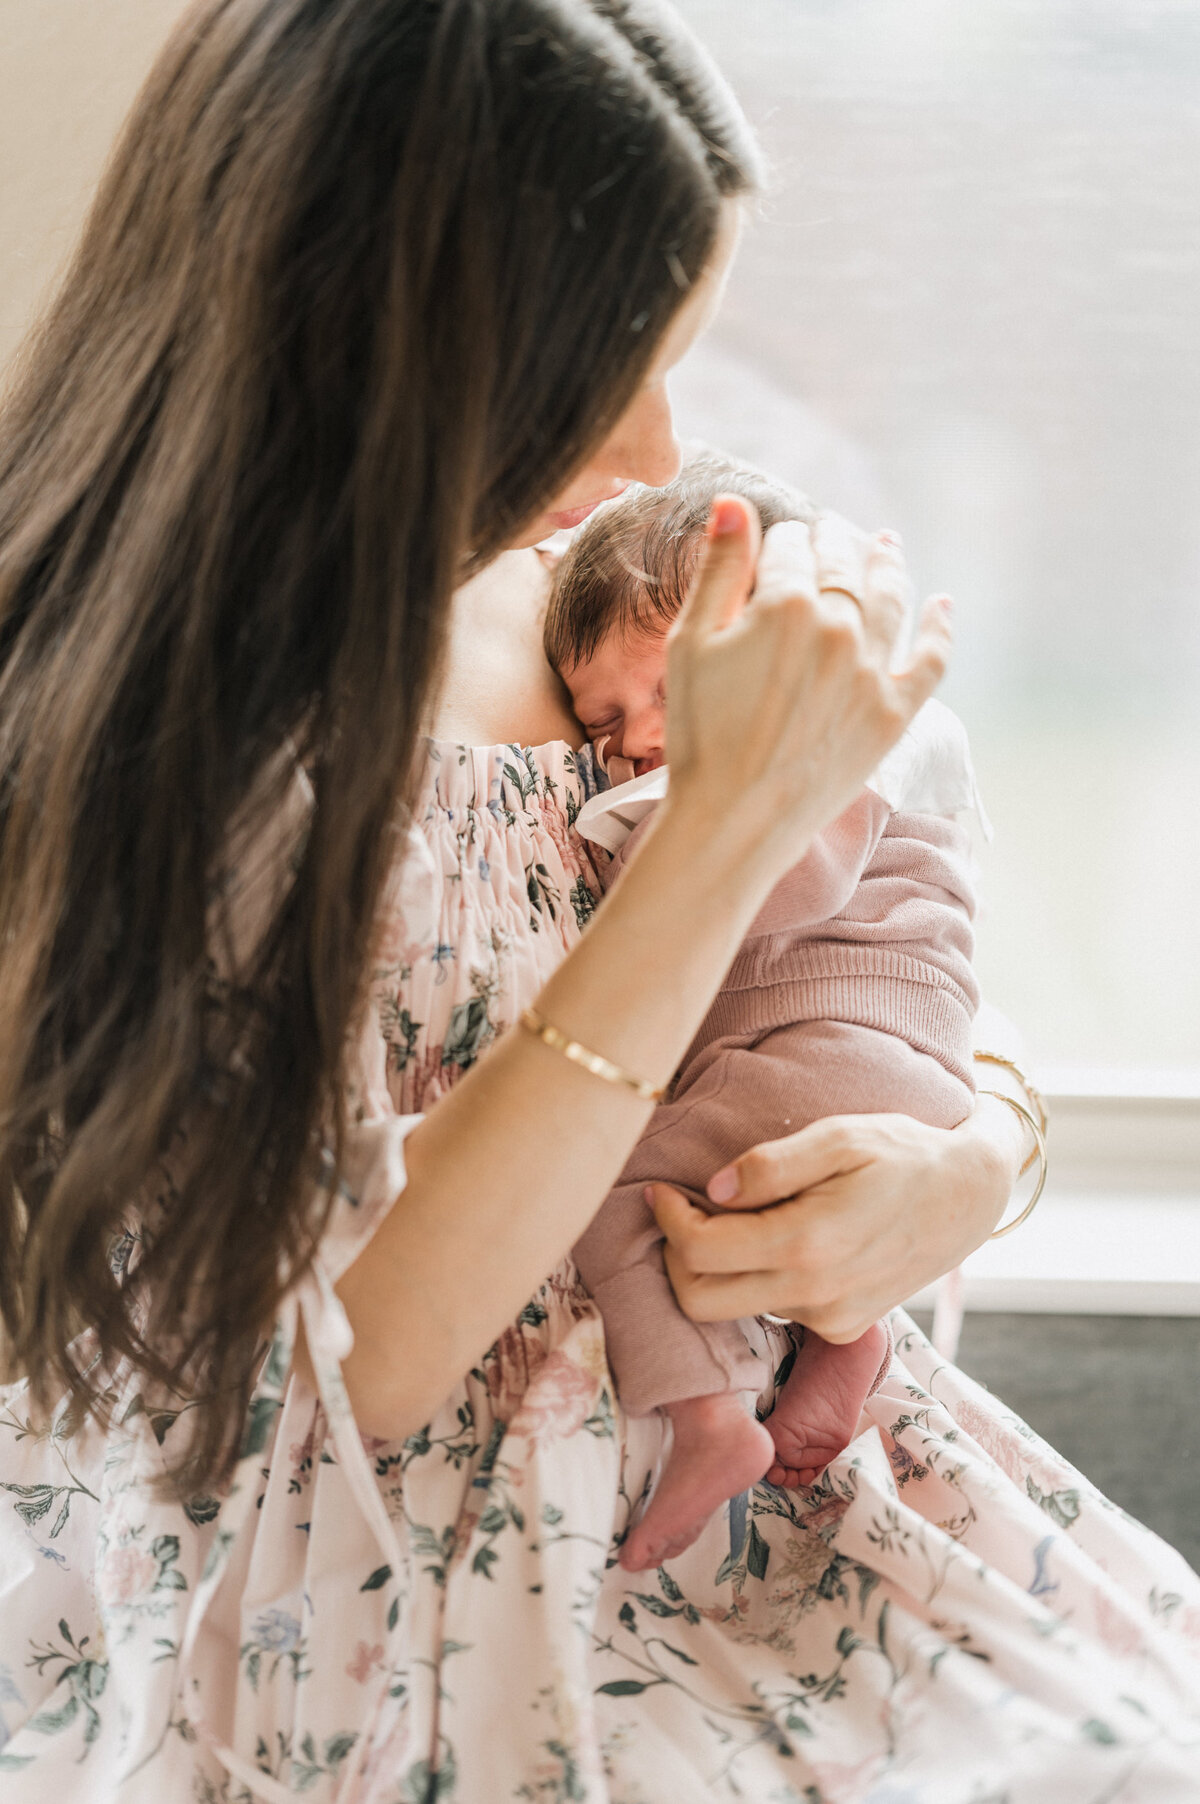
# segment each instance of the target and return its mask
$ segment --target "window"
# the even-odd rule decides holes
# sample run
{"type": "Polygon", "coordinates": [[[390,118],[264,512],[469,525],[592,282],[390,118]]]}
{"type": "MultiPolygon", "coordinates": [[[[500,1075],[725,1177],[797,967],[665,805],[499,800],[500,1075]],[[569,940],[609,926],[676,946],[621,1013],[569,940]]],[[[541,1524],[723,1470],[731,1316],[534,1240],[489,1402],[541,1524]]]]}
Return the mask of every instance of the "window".
{"type": "Polygon", "coordinates": [[[682,428],[765,464],[862,523],[901,530],[920,590],[949,589],[958,603],[959,644],[944,695],[967,719],[996,841],[986,860],[979,958],[987,995],[1019,1024],[1039,1065],[1073,1089],[1133,1067],[1177,1089],[1183,1073],[1200,1071],[1200,242],[1200,12],[1185,0],[749,0],[682,0],[682,10],[739,92],[773,161],[773,190],[744,243],[721,318],[675,384],[682,428]]]}
{"type": "Polygon", "coordinates": [[[987,997],[1017,1023],[1052,1102],[1051,1180],[1042,1209],[1015,1235],[982,1248],[965,1268],[969,1308],[1200,1315],[1200,387],[1200,10],[1182,0],[680,0],[757,125],[774,171],[761,220],[747,233],[721,318],[675,381],[681,429],[762,463],[863,524],[899,528],[921,593],[947,588],[958,601],[958,650],[943,694],[966,718],[996,839],[985,857],[978,959],[987,997]]]}

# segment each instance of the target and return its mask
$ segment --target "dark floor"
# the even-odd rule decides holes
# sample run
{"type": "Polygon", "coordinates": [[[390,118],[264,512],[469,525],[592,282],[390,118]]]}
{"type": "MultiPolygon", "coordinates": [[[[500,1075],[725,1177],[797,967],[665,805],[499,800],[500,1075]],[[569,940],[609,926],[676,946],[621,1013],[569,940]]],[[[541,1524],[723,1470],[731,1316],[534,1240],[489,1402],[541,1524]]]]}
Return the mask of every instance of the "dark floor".
{"type": "MultiPolygon", "coordinates": [[[[976,1313],[967,1316],[956,1362],[1020,1415],[1114,1501],[1162,1535],[1200,1571],[1200,1320],[1187,1318],[1012,1315],[976,1313]]],[[[917,1316],[928,1332],[929,1316],[917,1316]]]]}

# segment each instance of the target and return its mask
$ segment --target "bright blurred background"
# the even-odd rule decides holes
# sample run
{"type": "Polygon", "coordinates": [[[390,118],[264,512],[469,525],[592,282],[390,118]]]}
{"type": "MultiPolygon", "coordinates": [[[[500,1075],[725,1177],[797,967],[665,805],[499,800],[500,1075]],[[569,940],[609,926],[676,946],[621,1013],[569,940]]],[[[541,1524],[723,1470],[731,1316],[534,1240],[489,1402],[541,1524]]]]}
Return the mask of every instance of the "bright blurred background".
{"type": "MultiPolygon", "coordinates": [[[[921,589],[949,588],[958,599],[959,647],[945,696],[967,718],[997,839],[987,854],[980,960],[988,996],[1020,1024],[1039,1067],[1086,1067],[1119,1084],[1187,1088],[1200,1068],[1200,6],[1185,0],[682,0],[682,10],[725,69],[759,129],[773,165],[773,188],[746,239],[722,319],[675,384],[683,428],[761,461],[862,522],[901,530],[921,589]]],[[[0,358],[7,357],[69,246],[106,148],[157,46],[182,8],[177,0],[8,0],[0,17],[0,358]]]]}
{"type": "Polygon", "coordinates": [[[986,856],[980,960],[987,995],[1018,1022],[1040,1067],[1100,1068],[1107,1081],[1189,1086],[1200,1061],[1200,7],[1187,0],[681,0],[681,10],[714,53],[758,127],[773,168],[772,190],[743,248],[721,320],[675,384],[682,425],[777,470],[863,523],[900,529],[921,591],[948,588],[958,601],[959,646],[944,696],[967,718],[996,839],[986,856]]]}

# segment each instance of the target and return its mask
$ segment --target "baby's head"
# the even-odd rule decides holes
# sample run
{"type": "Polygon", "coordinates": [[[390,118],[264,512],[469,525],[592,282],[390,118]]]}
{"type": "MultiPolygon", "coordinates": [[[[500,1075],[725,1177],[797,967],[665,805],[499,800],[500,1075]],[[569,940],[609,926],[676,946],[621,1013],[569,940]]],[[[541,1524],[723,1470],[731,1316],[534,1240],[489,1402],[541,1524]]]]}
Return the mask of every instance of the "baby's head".
{"type": "Polygon", "coordinates": [[[686,597],[715,496],[730,493],[748,500],[758,511],[764,531],[784,520],[814,523],[816,512],[798,493],[751,468],[705,450],[689,457],[676,481],[658,490],[637,485],[596,511],[575,538],[557,568],[543,635],[547,657],[569,688],[577,714],[616,782],[655,768],[664,761],[666,636],[686,597]]]}

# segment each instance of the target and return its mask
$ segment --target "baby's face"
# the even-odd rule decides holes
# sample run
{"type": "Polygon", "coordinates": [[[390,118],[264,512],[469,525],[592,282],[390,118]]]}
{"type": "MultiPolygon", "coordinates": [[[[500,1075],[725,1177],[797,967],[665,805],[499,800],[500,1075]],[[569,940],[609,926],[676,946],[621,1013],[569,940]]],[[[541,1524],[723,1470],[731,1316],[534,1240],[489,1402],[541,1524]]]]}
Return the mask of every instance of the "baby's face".
{"type": "Polygon", "coordinates": [[[660,629],[643,631],[627,638],[616,632],[602,642],[590,658],[562,671],[578,716],[601,755],[615,784],[659,767],[665,760],[665,698],[667,626],[660,629]]]}

